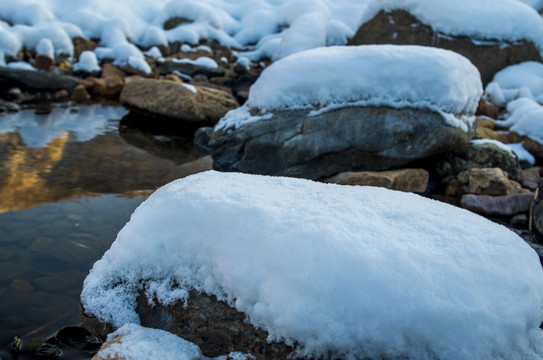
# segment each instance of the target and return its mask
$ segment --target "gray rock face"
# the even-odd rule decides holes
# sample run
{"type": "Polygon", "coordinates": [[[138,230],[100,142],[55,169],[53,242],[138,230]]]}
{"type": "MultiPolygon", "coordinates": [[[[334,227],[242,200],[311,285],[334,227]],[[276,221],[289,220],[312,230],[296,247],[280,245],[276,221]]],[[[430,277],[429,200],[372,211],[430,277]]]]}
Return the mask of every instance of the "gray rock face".
{"type": "Polygon", "coordinates": [[[70,76],[62,75],[58,75],[54,73],[9,68],[5,67],[0,67],[0,92],[6,91],[12,88],[17,87],[32,92],[55,92],[61,90],[66,90],[71,93],[72,93],[76,86],[80,84],[80,80],[70,76]]]}
{"type": "Polygon", "coordinates": [[[196,135],[195,141],[200,149],[211,154],[214,160],[214,169],[218,170],[317,179],[333,175],[340,172],[366,170],[373,171],[386,170],[406,164],[417,159],[423,158],[453,149],[467,144],[471,137],[471,132],[467,133],[456,127],[448,125],[440,114],[432,111],[406,108],[398,109],[383,107],[347,107],[333,110],[311,117],[307,110],[275,111],[271,118],[244,124],[238,129],[201,129],[196,135]]]}
{"type": "Polygon", "coordinates": [[[448,35],[434,32],[432,28],[404,10],[395,10],[389,12],[381,11],[371,20],[361,26],[355,35],[350,41],[348,45],[381,44],[403,44],[429,46],[452,50],[466,57],[479,69],[483,83],[488,84],[496,72],[508,66],[525,61],[541,61],[541,57],[537,48],[533,43],[528,41],[508,42],[496,40],[476,39],[448,35]]]}

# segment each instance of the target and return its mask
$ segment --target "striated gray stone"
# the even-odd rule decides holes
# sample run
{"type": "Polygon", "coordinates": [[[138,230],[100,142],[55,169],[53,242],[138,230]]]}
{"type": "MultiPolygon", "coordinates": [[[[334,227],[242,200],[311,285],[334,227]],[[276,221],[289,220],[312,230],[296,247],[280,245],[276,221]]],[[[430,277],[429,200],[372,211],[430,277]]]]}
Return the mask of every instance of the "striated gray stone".
{"type": "Polygon", "coordinates": [[[212,155],[215,170],[298,177],[316,179],[347,171],[379,171],[401,166],[415,160],[427,157],[467,145],[471,137],[471,132],[467,133],[458,128],[448,125],[440,114],[432,111],[407,108],[399,109],[384,107],[347,107],[329,111],[315,116],[309,116],[308,110],[274,111],[272,117],[245,124],[239,129],[199,130],[196,135],[195,141],[199,149],[212,155]]]}

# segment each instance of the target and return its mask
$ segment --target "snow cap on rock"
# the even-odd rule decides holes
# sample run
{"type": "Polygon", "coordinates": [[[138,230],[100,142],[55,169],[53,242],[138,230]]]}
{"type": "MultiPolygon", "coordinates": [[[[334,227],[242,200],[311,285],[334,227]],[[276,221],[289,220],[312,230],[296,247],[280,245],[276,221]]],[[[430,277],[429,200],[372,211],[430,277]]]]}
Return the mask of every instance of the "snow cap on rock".
{"type": "MultiPolygon", "coordinates": [[[[251,121],[250,117],[238,116],[248,108],[267,112],[272,110],[309,108],[322,110],[346,106],[386,106],[396,108],[407,107],[432,110],[455,115],[467,115],[462,119],[470,124],[474,119],[473,115],[483,92],[479,72],[469,60],[454,52],[441,49],[417,46],[375,45],[319,48],[300,52],[277,61],[264,70],[251,89],[246,105],[222,119],[217,128],[238,126],[245,121],[251,121]]],[[[467,129],[466,123],[451,124],[467,129]]]]}
{"type": "Polygon", "coordinates": [[[102,68],[98,65],[98,61],[96,55],[91,51],[85,51],[80,54],[79,60],[73,67],[73,71],[77,72],[78,71],[89,73],[99,72],[102,68]]]}
{"type": "Polygon", "coordinates": [[[190,289],[212,294],[246,314],[251,323],[269,332],[269,339],[295,344],[299,355],[317,357],[327,354],[335,358],[374,358],[505,359],[535,359],[543,355],[543,333],[539,326],[543,317],[543,272],[537,254],[516,234],[471,212],[412,194],[371,187],[344,186],[294,179],[209,171],[175,181],[159,189],[136,210],[111,247],[95,265],[85,281],[81,298],[86,312],[117,326],[140,322],[135,307],[139,289],[146,289],[147,297],[166,305],[185,300],[190,289]]]}
{"type": "Polygon", "coordinates": [[[361,25],[372,19],[379,11],[405,10],[413,15],[426,24],[432,27],[434,31],[450,35],[464,36],[479,40],[499,40],[516,41],[523,40],[532,41],[543,52],[543,19],[533,8],[517,0],[459,0],[453,1],[431,0],[372,0],[360,20],[361,25]]]}

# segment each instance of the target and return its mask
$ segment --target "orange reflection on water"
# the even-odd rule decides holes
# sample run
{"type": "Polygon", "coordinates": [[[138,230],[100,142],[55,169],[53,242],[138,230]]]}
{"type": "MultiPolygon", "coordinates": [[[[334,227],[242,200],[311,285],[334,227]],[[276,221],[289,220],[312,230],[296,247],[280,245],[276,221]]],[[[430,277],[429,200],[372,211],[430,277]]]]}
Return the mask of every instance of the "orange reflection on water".
{"type": "Polygon", "coordinates": [[[89,196],[105,194],[115,194],[126,197],[146,196],[159,187],[173,180],[195,173],[211,169],[211,157],[203,157],[189,144],[181,148],[165,151],[157,141],[151,136],[143,134],[130,135],[129,142],[119,135],[118,128],[105,130],[101,133],[85,141],[79,141],[73,132],[57,131],[57,136],[49,139],[44,147],[30,147],[26,145],[21,133],[14,130],[0,134],[0,212],[12,211],[26,209],[36,205],[89,196]]]}

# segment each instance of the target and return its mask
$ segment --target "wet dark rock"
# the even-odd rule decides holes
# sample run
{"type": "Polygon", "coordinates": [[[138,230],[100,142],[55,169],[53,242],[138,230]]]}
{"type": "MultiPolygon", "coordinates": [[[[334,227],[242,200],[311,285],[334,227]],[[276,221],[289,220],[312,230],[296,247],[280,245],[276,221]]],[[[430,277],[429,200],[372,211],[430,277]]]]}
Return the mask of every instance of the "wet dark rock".
{"type": "Polygon", "coordinates": [[[526,61],[541,61],[540,52],[532,42],[524,41],[509,42],[501,40],[481,39],[473,39],[466,37],[454,36],[434,31],[429,25],[422,22],[408,12],[401,10],[381,11],[372,19],[361,26],[353,38],[349,40],[349,45],[378,44],[402,44],[430,46],[452,50],[466,57],[480,70],[482,82],[486,84],[491,81],[496,72],[508,66],[526,61]]]}
{"type": "Polygon", "coordinates": [[[486,144],[476,146],[470,145],[447,153],[439,157],[435,166],[438,175],[444,178],[450,176],[454,177],[464,171],[474,168],[492,168],[497,167],[505,171],[508,175],[510,179],[516,180],[520,180],[521,172],[521,168],[518,160],[508,152],[499,148],[493,144],[486,144]]]}
{"type": "Polygon", "coordinates": [[[206,87],[195,87],[196,92],[191,91],[184,84],[163,80],[135,79],[125,85],[120,96],[121,104],[134,111],[150,116],[166,118],[179,121],[208,124],[214,124],[230,110],[237,108],[239,105],[231,95],[226,92],[206,87]]]}
{"type": "Polygon", "coordinates": [[[81,326],[68,326],[61,329],[55,334],[50,337],[38,348],[34,359],[39,360],[75,359],[90,359],[99,349],[101,345],[101,341],[80,325],[81,326]]]}
{"type": "Polygon", "coordinates": [[[105,341],[108,334],[116,330],[113,325],[102,321],[93,315],[86,313],[84,309],[82,304],[80,302],[80,317],[82,322],[82,326],[91,334],[101,341],[105,341]]]}
{"type": "Polygon", "coordinates": [[[217,170],[318,179],[347,171],[376,171],[387,170],[404,165],[418,159],[424,158],[467,145],[472,135],[458,128],[449,126],[439,114],[428,110],[404,109],[396,109],[384,107],[347,107],[333,110],[310,117],[307,110],[277,111],[273,112],[272,117],[244,124],[236,129],[219,129],[211,133],[207,128],[196,132],[195,141],[199,149],[210,153],[214,160],[214,168],[217,170]]]}
{"type": "Polygon", "coordinates": [[[79,79],[70,76],[60,75],[50,72],[35,71],[27,70],[15,69],[4,67],[0,67],[0,93],[6,93],[11,89],[15,87],[32,92],[55,92],[64,89],[72,93],[76,86],[80,83],[79,79]]]}
{"type": "MultiPolygon", "coordinates": [[[[258,359],[286,359],[293,349],[282,343],[278,342],[270,343],[266,340],[268,336],[267,332],[256,328],[247,321],[246,315],[232,308],[212,295],[201,294],[195,291],[191,291],[186,305],[181,302],[171,306],[156,305],[150,306],[144,294],[138,295],[136,311],[139,315],[142,326],[168,331],[199,346],[205,356],[214,357],[226,354],[235,351],[248,351],[258,359]]],[[[82,311],[83,323],[94,335],[103,339],[112,331],[111,325],[101,323],[95,318],[90,318],[82,311]],[[92,324],[90,328],[86,326],[89,322],[92,324]]]]}
{"type": "Polygon", "coordinates": [[[462,196],[461,201],[461,207],[483,215],[496,216],[510,216],[525,212],[528,212],[533,200],[533,194],[529,193],[522,193],[524,194],[519,194],[503,196],[494,196],[467,194],[462,196]]]}
{"type": "Polygon", "coordinates": [[[529,224],[528,223],[529,220],[527,215],[525,214],[520,214],[513,216],[510,221],[510,224],[514,226],[520,227],[524,227],[529,224]]]}
{"type": "Polygon", "coordinates": [[[171,74],[175,72],[179,72],[188,76],[193,77],[197,75],[203,75],[208,78],[219,77],[223,76],[225,72],[222,68],[210,68],[189,63],[182,63],[171,61],[165,61],[158,63],[157,68],[161,75],[171,74]]]}

